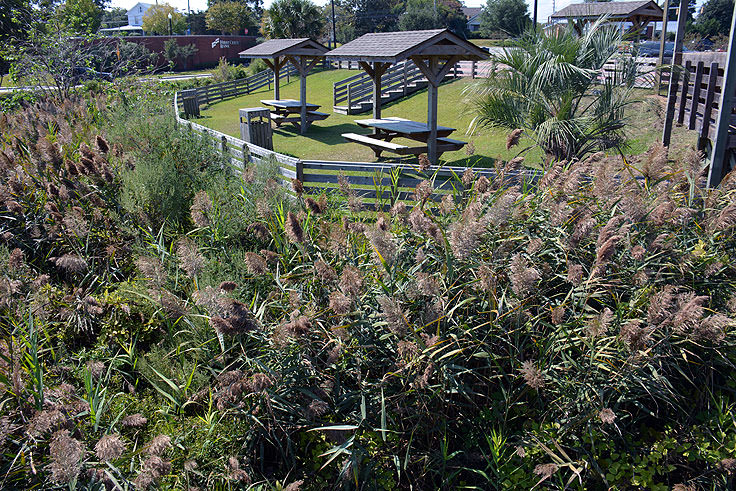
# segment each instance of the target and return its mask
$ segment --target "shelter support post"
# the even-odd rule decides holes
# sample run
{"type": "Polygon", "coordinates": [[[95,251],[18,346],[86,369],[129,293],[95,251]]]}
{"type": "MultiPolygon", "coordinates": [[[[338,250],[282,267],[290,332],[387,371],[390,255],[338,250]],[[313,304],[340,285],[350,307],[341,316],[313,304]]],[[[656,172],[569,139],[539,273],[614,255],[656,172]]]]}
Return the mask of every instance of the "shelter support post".
{"type": "Polygon", "coordinates": [[[373,62],[372,65],[364,61],[359,61],[359,65],[371,78],[373,82],[373,119],[381,119],[381,99],[382,89],[381,80],[383,75],[390,65],[390,63],[380,62],[373,62]]]}
{"type": "Polygon", "coordinates": [[[428,155],[429,161],[433,164],[438,164],[439,157],[437,148],[438,100],[438,87],[453,67],[461,58],[460,56],[452,56],[442,64],[440,62],[440,56],[434,55],[429,57],[417,56],[410,57],[428,80],[428,112],[427,123],[430,133],[428,140],[428,155]]]}
{"type": "Polygon", "coordinates": [[[710,167],[708,177],[708,186],[713,187],[717,186],[729,170],[728,159],[729,140],[730,138],[729,131],[736,84],[736,9],[734,9],[730,31],[728,55],[722,81],[721,97],[716,125],[716,136],[712,146],[710,167]]]}
{"type": "MultiPolygon", "coordinates": [[[[670,0],[665,0],[664,9],[662,20],[662,29],[660,37],[660,47],[658,63],[658,68],[663,66],[665,46],[666,41],[667,27],[669,16],[669,8],[670,0]]],[[[656,86],[658,95],[662,87],[662,69],[660,68],[657,72],[657,82],[656,86]]],[[[655,25],[655,32],[656,30],[656,23],[655,25]]]]}
{"type": "Polygon", "coordinates": [[[306,82],[307,76],[310,70],[316,65],[320,58],[316,57],[312,57],[311,62],[309,56],[302,56],[304,55],[294,56],[290,55],[285,58],[291,62],[298,72],[300,76],[300,133],[302,134],[306,133],[309,123],[307,119],[306,82]]]}
{"type": "Polygon", "coordinates": [[[669,146],[670,142],[676,102],[677,80],[677,70],[682,61],[682,48],[685,31],[685,25],[687,18],[687,12],[688,0],[680,0],[678,19],[672,63],[673,68],[670,73],[670,79],[668,91],[666,117],[663,130],[662,143],[665,146],[669,146]]]}
{"type": "Polygon", "coordinates": [[[274,99],[279,101],[280,97],[280,69],[286,64],[287,60],[281,57],[277,57],[272,60],[265,58],[264,57],[264,61],[268,67],[272,70],[273,74],[274,92],[274,99]]]}

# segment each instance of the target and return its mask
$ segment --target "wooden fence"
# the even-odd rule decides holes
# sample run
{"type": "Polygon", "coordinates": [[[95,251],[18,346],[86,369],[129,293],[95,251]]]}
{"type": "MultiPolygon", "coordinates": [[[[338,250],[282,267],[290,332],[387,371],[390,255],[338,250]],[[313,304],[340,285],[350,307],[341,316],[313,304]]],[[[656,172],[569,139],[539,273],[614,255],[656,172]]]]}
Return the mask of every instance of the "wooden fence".
{"type": "MultiPolygon", "coordinates": [[[[174,97],[175,118],[178,124],[205,137],[209,137],[228,158],[233,168],[242,170],[246,165],[265,165],[272,162],[276,165],[281,185],[291,192],[291,179],[299,179],[303,184],[306,192],[316,194],[338,189],[340,176],[344,176],[350,184],[353,191],[367,209],[378,210],[387,210],[397,201],[412,201],[414,189],[424,178],[433,180],[434,193],[431,199],[436,200],[457,190],[463,190],[462,175],[468,168],[455,166],[434,166],[422,173],[415,164],[404,162],[351,162],[304,160],[282,154],[254,145],[180,117],[178,107],[179,92],[174,97]]],[[[540,171],[524,170],[506,173],[507,182],[524,186],[533,184],[541,175],[540,171]]],[[[472,169],[476,175],[493,179],[497,173],[492,169],[472,169]]]]}
{"type": "MultiPolygon", "coordinates": [[[[673,78],[675,89],[674,103],[675,107],[675,122],[679,125],[686,125],[688,129],[697,131],[699,136],[698,147],[704,150],[715,137],[716,127],[716,119],[720,110],[721,90],[723,79],[723,65],[716,61],[708,63],[702,61],[686,60],[684,68],[678,76],[673,78]]],[[[730,110],[729,139],[728,148],[736,148],[736,113],[733,106],[730,110]]]]}

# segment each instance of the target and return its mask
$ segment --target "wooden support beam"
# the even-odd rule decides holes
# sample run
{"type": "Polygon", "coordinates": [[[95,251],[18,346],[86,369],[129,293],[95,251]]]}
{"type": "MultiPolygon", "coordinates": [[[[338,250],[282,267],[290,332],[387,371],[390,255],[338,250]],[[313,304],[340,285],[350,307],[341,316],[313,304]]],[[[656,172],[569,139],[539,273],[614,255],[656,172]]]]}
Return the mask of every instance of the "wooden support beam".
{"type": "Polygon", "coordinates": [[[696,125],[697,116],[700,100],[701,89],[704,69],[704,62],[701,61],[696,64],[695,78],[693,84],[693,90],[691,98],[690,113],[688,124],[688,129],[694,130],[696,125]]]}
{"type": "MultiPolygon", "coordinates": [[[[664,11],[662,19],[662,29],[660,43],[660,49],[658,63],[657,67],[662,67],[663,63],[665,47],[667,28],[668,19],[668,15],[670,0],[665,0],[664,11]]],[[[662,69],[660,68],[657,72],[657,82],[656,86],[658,95],[661,90],[662,84],[662,76],[661,78],[662,69]]],[[[655,29],[656,31],[656,24],[655,29]]]]}
{"type": "Polygon", "coordinates": [[[728,163],[730,122],[736,87],[736,9],[734,9],[731,25],[728,54],[722,80],[721,100],[720,100],[718,116],[716,122],[716,136],[711,153],[711,161],[708,179],[708,186],[713,187],[718,186],[730,169],[728,163]]]}
{"type": "MultiPolygon", "coordinates": [[[[437,149],[437,136],[438,100],[438,84],[435,77],[435,82],[430,81],[428,88],[428,125],[430,130],[430,134],[428,140],[428,156],[430,163],[437,165],[439,156],[437,149]]],[[[429,59],[429,71],[438,76],[440,71],[439,64],[439,58],[434,56],[429,59]]]]}
{"type": "Polygon", "coordinates": [[[682,45],[685,32],[685,25],[687,18],[687,12],[688,0],[680,0],[680,4],[678,16],[678,22],[673,53],[673,58],[672,62],[673,68],[670,75],[670,81],[668,91],[666,117],[663,130],[662,143],[665,146],[669,146],[670,142],[676,102],[677,80],[677,73],[675,66],[681,64],[682,58],[682,45]]]}
{"type": "Polygon", "coordinates": [[[703,117],[697,146],[698,150],[704,150],[707,144],[710,132],[711,119],[715,94],[715,87],[717,83],[719,64],[716,62],[712,62],[710,66],[708,83],[706,91],[705,105],[703,111],[703,117]]]}

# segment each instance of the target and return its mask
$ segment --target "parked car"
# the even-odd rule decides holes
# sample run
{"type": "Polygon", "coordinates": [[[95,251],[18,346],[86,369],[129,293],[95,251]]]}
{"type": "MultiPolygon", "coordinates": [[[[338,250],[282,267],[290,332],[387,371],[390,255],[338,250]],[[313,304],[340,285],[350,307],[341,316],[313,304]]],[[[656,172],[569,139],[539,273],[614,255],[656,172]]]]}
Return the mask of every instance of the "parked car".
{"type": "MultiPolygon", "coordinates": [[[[645,41],[636,46],[638,56],[647,57],[658,57],[660,53],[660,41],[645,41]]],[[[675,42],[665,42],[664,57],[670,59],[673,55],[675,42]]],[[[683,46],[683,52],[690,51],[683,46]]]]}
{"type": "Polygon", "coordinates": [[[90,80],[102,80],[112,82],[113,78],[112,74],[107,72],[100,72],[90,68],[81,66],[74,66],[73,69],[73,77],[76,82],[80,82],[90,80]]]}

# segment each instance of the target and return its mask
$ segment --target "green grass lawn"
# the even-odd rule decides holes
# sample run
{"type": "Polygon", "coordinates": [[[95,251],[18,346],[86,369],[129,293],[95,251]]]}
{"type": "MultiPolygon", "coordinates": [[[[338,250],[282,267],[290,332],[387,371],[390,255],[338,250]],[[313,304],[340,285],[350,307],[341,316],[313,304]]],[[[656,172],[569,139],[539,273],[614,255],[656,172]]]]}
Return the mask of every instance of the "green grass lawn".
{"type": "MultiPolygon", "coordinates": [[[[279,152],[305,159],[317,159],[372,162],[376,160],[372,151],[366,147],[355,143],[348,143],[341,137],[342,133],[352,132],[366,135],[370,131],[360,127],[353,121],[372,117],[370,113],[346,116],[332,112],[333,101],[332,92],[333,83],[355,74],[356,71],[336,70],[311,74],[307,80],[307,101],[321,105],[320,110],[331,114],[327,119],[313,124],[303,137],[291,124],[274,129],[274,149],[279,152]]],[[[506,132],[502,130],[482,131],[474,135],[465,134],[473,118],[463,101],[463,91],[471,81],[466,78],[442,85],[439,90],[439,124],[456,128],[451,138],[472,142],[475,148],[475,155],[469,157],[464,150],[444,153],[442,159],[456,165],[490,165],[493,158],[509,159],[514,157],[520,148],[506,151],[506,132]]],[[[214,104],[202,112],[202,118],[197,122],[234,136],[240,136],[238,113],[239,108],[261,106],[260,99],[273,99],[273,92],[265,89],[255,93],[214,104]]],[[[427,91],[420,91],[407,98],[384,106],[382,113],[383,117],[396,116],[418,121],[427,121],[427,91]]],[[[292,78],[291,83],[281,86],[281,98],[299,99],[299,81],[292,78]]],[[[538,153],[527,159],[539,161],[542,155],[538,153]]],[[[388,158],[393,154],[385,153],[388,158]]]]}
{"type": "MultiPolygon", "coordinates": [[[[370,131],[357,126],[354,120],[372,117],[370,113],[348,116],[332,112],[332,88],[334,83],[356,73],[356,71],[336,70],[311,74],[307,81],[307,101],[321,105],[320,110],[331,115],[325,120],[314,123],[303,137],[291,124],[274,129],[274,150],[303,159],[317,159],[366,162],[376,161],[373,152],[365,146],[346,142],[340,134],[350,132],[366,134],[370,131]]],[[[518,151],[531,144],[531,140],[523,139],[518,147],[506,150],[506,131],[501,129],[479,130],[473,135],[466,134],[473,117],[465,101],[464,89],[476,81],[468,79],[460,79],[441,86],[439,90],[439,124],[458,129],[449,137],[474,143],[475,154],[469,157],[464,150],[442,154],[443,161],[455,165],[489,166],[497,158],[507,160],[516,156],[518,151]]],[[[629,106],[627,134],[630,146],[626,154],[639,154],[647,150],[660,136],[664,111],[661,98],[657,99],[651,91],[641,90],[636,93],[635,101],[629,106]]],[[[240,137],[238,109],[261,106],[260,99],[273,99],[273,91],[265,90],[213,104],[202,112],[200,123],[233,136],[240,137]]],[[[396,116],[418,121],[426,121],[427,109],[427,91],[420,91],[405,99],[389,104],[383,108],[382,116],[396,116]]],[[[695,133],[676,126],[673,130],[673,142],[690,144],[695,142],[695,133]]],[[[290,84],[282,84],[281,97],[298,99],[299,87],[298,79],[292,78],[290,84]]],[[[537,148],[527,153],[526,165],[538,167],[542,160],[542,154],[537,148]]],[[[385,152],[386,158],[393,155],[385,152]]]]}

